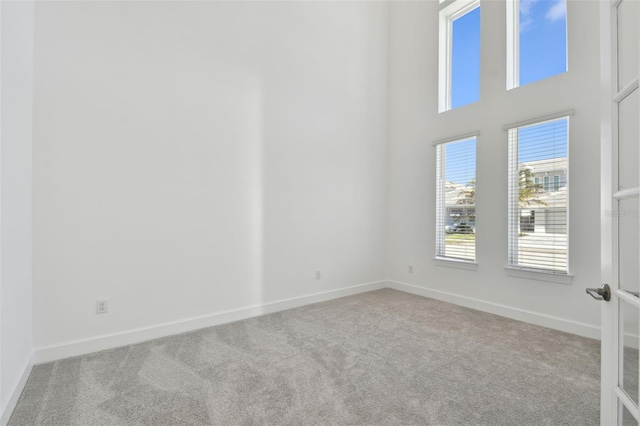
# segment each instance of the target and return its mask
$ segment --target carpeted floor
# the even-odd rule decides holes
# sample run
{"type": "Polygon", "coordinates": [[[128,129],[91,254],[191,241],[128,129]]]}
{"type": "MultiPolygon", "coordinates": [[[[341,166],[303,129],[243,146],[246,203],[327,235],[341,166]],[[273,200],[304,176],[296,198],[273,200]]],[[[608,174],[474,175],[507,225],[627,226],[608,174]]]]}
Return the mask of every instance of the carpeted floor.
{"type": "Polygon", "coordinates": [[[384,289],[171,337],[36,366],[8,425],[169,425],[338,424],[361,425],[422,424],[439,425],[596,425],[599,421],[599,342],[592,340],[388,289],[384,289]]]}

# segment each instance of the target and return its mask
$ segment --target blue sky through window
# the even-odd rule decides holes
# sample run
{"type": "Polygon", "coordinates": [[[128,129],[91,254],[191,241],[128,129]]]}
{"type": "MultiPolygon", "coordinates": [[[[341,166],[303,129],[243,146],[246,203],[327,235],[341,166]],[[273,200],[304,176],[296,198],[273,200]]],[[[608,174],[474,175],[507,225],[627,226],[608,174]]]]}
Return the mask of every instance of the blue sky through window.
{"type": "Polygon", "coordinates": [[[445,144],[445,181],[465,185],[475,178],[476,170],[476,138],[472,138],[464,140],[445,144]]]}
{"type": "Polygon", "coordinates": [[[456,108],[479,100],[480,54],[480,7],[478,7],[452,22],[452,38],[451,89],[451,109],[456,108]]]}
{"type": "Polygon", "coordinates": [[[520,77],[519,85],[524,85],[567,71],[567,51],[566,0],[519,0],[520,18],[520,49],[520,77]]]}
{"type": "MultiPolygon", "coordinates": [[[[519,48],[519,86],[525,85],[567,71],[567,35],[566,0],[519,0],[520,21],[519,48]]],[[[451,81],[451,108],[453,109],[479,100],[480,90],[480,6],[453,21],[452,36],[451,81]]]]}
{"type": "Polygon", "coordinates": [[[559,158],[566,158],[567,154],[568,118],[560,119],[538,124],[520,128],[518,130],[518,163],[559,158]]]}

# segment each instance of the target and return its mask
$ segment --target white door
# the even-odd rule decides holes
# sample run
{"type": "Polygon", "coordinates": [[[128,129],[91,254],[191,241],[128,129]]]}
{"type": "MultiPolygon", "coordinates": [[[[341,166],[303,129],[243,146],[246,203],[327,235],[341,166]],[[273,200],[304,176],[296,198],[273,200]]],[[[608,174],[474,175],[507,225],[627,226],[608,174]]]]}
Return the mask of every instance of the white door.
{"type": "Polygon", "coordinates": [[[640,214],[640,176],[639,172],[640,156],[640,139],[639,124],[640,120],[638,79],[640,67],[640,48],[638,28],[640,24],[640,0],[603,0],[601,4],[601,60],[603,106],[602,111],[602,182],[601,186],[602,214],[601,226],[602,248],[602,283],[608,283],[610,292],[603,288],[597,290],[601,296],[605,296],[601,306],[602,323],[601,406],[601,425],[639,425],[639,359],[638,355],[640,327],[640,214]]]}

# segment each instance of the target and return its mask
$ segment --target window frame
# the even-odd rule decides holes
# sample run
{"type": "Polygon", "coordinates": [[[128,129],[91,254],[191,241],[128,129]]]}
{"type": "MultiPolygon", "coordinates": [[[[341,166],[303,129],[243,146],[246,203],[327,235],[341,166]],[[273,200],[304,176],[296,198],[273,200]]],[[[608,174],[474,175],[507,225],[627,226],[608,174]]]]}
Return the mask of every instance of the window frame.
{"type": "Polygon", "coordinates": [[[520,30],[519,9],[519,0],[506,0],[506,63],[506,88],[509,90],[519,87],[519,78],[520,74],[519,63],[520,30]]]}
{"type": "Polygon", "coordinates": [[[438,112],[441,113],[451,110],[452,80],[452,51],[453,21],[479,7],[481,0],[456,0],[452,1],[445,1],[440,3],[439,20],[439,55],[438,60],[439,64],[438,83],[438,112]]]}
{"type": "MultiPolygon", "coordinates": [[[[571,284],[573,277],[571,272],[570,239],[571,232],[570,221],[570,198],[567,193],[566,217],[567,253],[566,259],[567,266],[565,271],[561,271],[539,268],[521,266],[512,260],[518,256],[517,247],[517,236],[513,238],[513,228],[518,229],[519,207],[513,208],[513,197],[512,190],[508,189],[508,200],[507,207],[508,225],[507,234],[508,242],[507,263],[505,270],[508,275],[518,277],[564,284],[571,284]]],[[[570,152],[569,147],[571,118],[574,114],[574,110],[566,110],[555,113],[510,124],[503,126],[503,130],[507,133],[508,155],[508,163],[507,186],[511,189],[511,180],[518,177],[518,148],[516,139],[516,150],[512,148],[511,131],[526,127],[560,119],[567,119],[567,153],[566,182],[568,186],[569,176],[570,152]]]]}

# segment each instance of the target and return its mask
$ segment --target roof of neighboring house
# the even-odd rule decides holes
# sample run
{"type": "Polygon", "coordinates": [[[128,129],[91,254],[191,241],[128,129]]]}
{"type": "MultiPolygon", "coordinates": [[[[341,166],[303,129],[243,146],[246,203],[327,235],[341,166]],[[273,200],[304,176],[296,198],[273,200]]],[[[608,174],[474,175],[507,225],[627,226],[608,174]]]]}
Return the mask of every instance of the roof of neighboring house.
{"type": "Polygon", "coordinates": [[[547,159],[528,162],[520,163],[519,166],[520,169],[530,169],[533,174],[538,174],[543,173],[554,174],[565,173],[567,169],[567,158],[563,157],[558,158],[547,159]]]}
{"type": "Polygon", "coordinates": [[[468,185],[464,185],[458,184],[451,182],[445,182],[445,205],[449,207],[455,205],[462,207],[476,207],[472,204],[461,203],[466,198],[464,192],[473,189],[473,187],[468,185]]]}

